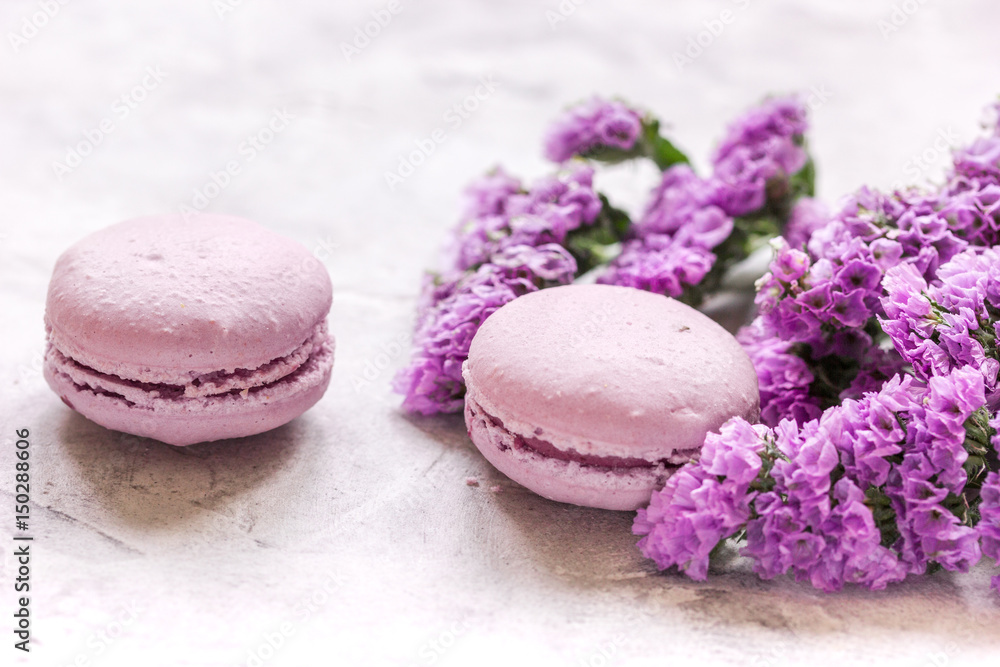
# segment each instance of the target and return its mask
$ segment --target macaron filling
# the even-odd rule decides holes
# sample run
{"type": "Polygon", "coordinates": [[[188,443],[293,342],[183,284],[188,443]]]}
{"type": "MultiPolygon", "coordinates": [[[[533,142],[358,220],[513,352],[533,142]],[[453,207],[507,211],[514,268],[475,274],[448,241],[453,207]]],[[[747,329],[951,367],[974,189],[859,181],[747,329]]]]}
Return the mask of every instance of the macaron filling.
{"type": "Polygon", "coordinates": [[[489,429],[495,431],[500,436],[492,439],[503,452],[512,447],[527,453],[532,453],[545,458],[577,463],[584,467],[600,468],[623,472],[638,469],[659,470],[678,467],[697,454],[698,449],[673,452],[670,457],[653,460],[635,457],[601,456],[581,453],[571,448],[560,448],[551,442],[534,436],[526,436],[510,431],[498,417],[490,414],[475,400],[467,396],[466,400],[472,413],[480,416],[486,423],[489,429]]]}
{"type": "MultiPolygon", "coordinates": [[[[204,400],[231,395],[241,395],[246,399],[250,393],[257,393],[287,382],[332,354],[332,343],[325,319],[317,324],[309,338],[289,354],[270,361],[254,369],[238,369],[195,375],[183,384],[144,381],[140,379],[102,372],[80,362],[61,351],[53,336],[49,336],[46,360],[53,370],[66,378],[79,390],[121,400],[130,407],[153,408],[164,401],[204,400]]],[[[141,377],[142,373],[134,374],[141,377]]]]}

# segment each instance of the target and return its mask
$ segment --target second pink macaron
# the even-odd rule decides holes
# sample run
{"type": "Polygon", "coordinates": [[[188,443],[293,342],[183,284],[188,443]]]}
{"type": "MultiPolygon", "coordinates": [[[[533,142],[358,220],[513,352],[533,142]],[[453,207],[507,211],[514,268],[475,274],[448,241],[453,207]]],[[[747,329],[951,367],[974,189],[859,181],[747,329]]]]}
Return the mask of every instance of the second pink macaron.
{"type": "Polygon", "coordinates": [[[483,455],[501,472],[544,497],[558,501],[606,509],[631,510],[647,504],[651,496],[679,466],[698,455],[706,434],[736,415],[754,422],[760,417],[757,378],[749,358],[732,335],[702,313],[670,298],[630,288],[604,285],[571,285],[538,291],[515,299],[490,316],[476,333],[463,371],[467,387],[465,417],[470,436],[483,455]]]}

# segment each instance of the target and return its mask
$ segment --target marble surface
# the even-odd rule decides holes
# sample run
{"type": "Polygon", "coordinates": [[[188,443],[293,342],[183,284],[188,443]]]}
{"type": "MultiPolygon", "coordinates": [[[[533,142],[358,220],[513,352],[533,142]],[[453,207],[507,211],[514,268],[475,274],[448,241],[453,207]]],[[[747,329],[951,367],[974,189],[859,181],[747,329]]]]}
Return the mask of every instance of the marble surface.
{"type": "MultiPolygon", "coordinates": [[[[1000,610],[987,589],[991,569],[984,564],[965,576],[938,574],[875,593],[853,590],[828,596],[787,580],[760,582],[738,559],[720,565],[706,584],[658,573],[634,550],[630,514],[582,509],[541,500],[493,472],[468,441],[460,417],[421,419],[401,415],[388,380],[404,362],[418,281],[457,215],[462,184],[498,161],[528,178],[545,173],[538,143],[546,120],[567,103],[597,92],[623,95],[658,112],[701,166],[727,118],[769,92],[800,90],[814,98],[812,147],[820,166],[819,193],[832,200],[860,185],[936,178],[948,156],[934,147],[937,137],[974,137],[982,109],[1000,90],[999,6],[986,0],[951,3],[918,0],[640,2],[516,1],[418,2],[403,0],[379,34],[347,58],[342,45],[389,3],[237,0],[132,3],[13,0],[0,5],[0,289],[4,344],[0,350],[0,478],[2,569],[2,664],[111,665],[914,665],[979,664],[1000,653],[1000,610]],[[267,435],[182,449],[105,430],[67,410],[40,378],[43,301],[53,261],[70,242],[119,219],[202,203],[211,211],[244,215],[298,239],[327,264],[337,290],[331,320],[339,352],[330,392],[310,413],[267,435]],[[28,657],[11,648],[14,429],[31,429],[33,650],[28,657]],[[385,173],[440,127],[445,139],[397,188],[387,188],[385,173]],[[713,25],[698,56],[679,68],[674,57],[713,25]],[[445,115],[478,89],[482,98],[460,124],[445,115]],[[261,131],[282,112],[272,135],[261,131]]],[[[653,179],[649,170],[625,168],[601,176],[615,200],[634,207],[653,179]]]]}

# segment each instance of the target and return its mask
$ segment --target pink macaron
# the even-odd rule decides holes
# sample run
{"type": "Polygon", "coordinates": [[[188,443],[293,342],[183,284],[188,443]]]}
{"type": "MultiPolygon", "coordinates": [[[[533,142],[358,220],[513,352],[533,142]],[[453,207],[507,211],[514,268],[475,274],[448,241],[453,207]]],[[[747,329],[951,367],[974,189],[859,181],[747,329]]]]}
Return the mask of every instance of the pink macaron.
{"type": "Polygon", "coordinates": [[[475,335],[463,371],[467,387],[465,418],[471,439],[487,459],[510,478],[546,498],[579,505],[629,511],[648,504],[652,493],[682,464],[698,455],[706,434],[736,415],[755,422],[759,416],[759,397],[756,374],[748,357],[731,334],[706,316],[674,299],[632,288],[602,285],[570,285],[533,292],[506,304],[487,319],[475,335]]]}
{"type": "Polygon", "coordinates": [[[45,379],[67,405],[101,426],[181,446],[260,433],[287,423],[315,404],[328,387],[333,361],[333,342],[325,323],[332,301],[332,285],[324,266],[301,245],[248,220],[227,216],[202,214],[193,216],[167,215],[128,220],[92,234],[69,248],[57,261],[48,290],[45,319],[48,343],[44,366],[45,379]]]}

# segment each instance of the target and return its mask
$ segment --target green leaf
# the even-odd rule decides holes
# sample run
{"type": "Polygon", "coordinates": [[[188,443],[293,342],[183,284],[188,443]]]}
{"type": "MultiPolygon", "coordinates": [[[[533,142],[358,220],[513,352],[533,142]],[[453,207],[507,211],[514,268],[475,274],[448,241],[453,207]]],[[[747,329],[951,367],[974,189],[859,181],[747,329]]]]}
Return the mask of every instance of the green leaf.
{"type": "Polygon", "coordinates": [[[790,194],[789,196],[792,202],[802,196],[814,197],[815,193],[815,187],[816,169],[814,159],[807,153],[807,160],[803,167],[790,178],[789,184],[790,194]]]}
{"type": "Polygon", "coordinates": [[[597,146],[580,154],[580,157],[609,164],[616,164],[643,157],[651,159],[662,171],[676,164],[690,162],[689,158],[670,141],[659,134],[660,125],[659,121],[653,118],[648,117],[643,119],[640,134],[632,148],[628,150],[607,146],[597,146]]]}
{"type": "Polygon", "coordinates": [[[621,244],[631,229],[632,221],[625,212],[612,206],[605,195],[598,193],[602,206],[599,214],[591,225],[582,226],[568,233],[564,245],[577,261],[578,269],[578,276],[613,260],[620,252],[621,244]]]}
{"type": "Polygon", "coordinates": [[[652,119],[643,122],[642,140],[643,154],[653,160],[662,172],[677,164],[690,164],[689,158],[670,141],[661,135],[659,131],[660,124],[658,120],[652,119]]]}

